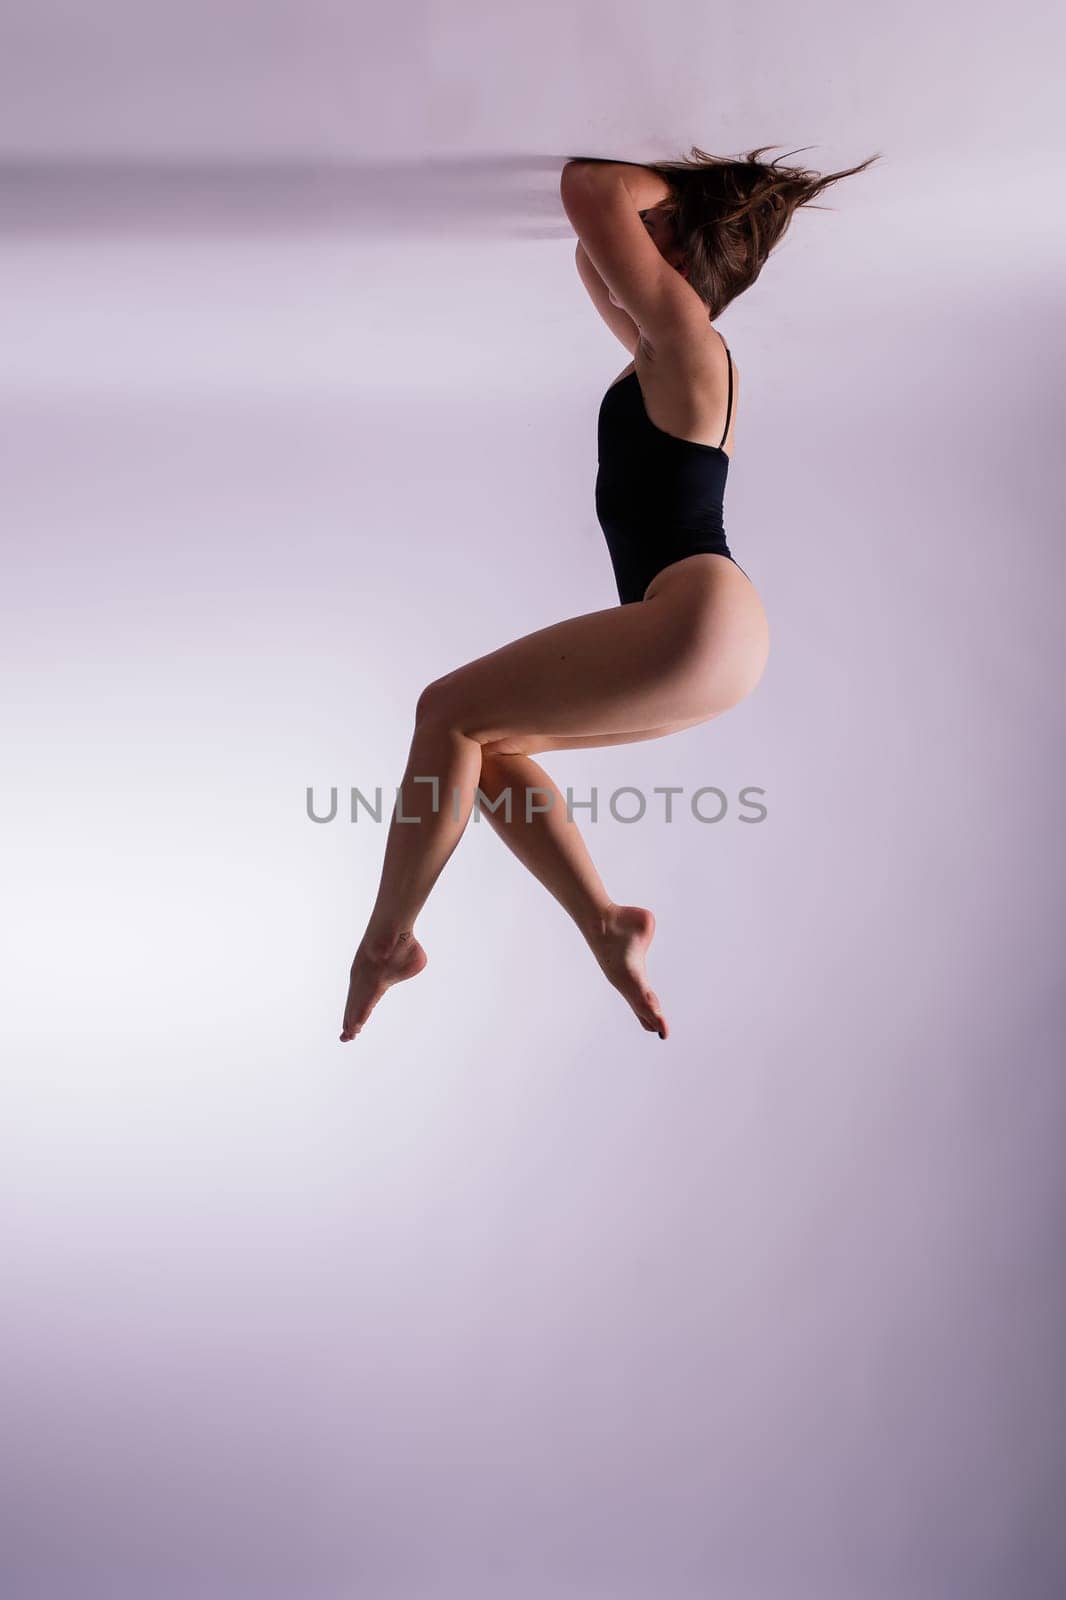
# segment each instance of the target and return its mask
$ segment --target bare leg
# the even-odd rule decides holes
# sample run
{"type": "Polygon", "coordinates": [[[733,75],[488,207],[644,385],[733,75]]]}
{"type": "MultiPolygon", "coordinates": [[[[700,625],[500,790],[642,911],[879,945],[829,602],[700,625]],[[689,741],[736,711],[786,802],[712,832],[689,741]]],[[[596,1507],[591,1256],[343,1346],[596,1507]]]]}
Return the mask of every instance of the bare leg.
{"type": "Polygon", "coordinates": [[[455,729],[421,717],[416,722],[397,803],[392,814],[377,898],[353,962],[340,1039],[346,1042],[360,1032],[371,1011],[389,987],[424,970],[428,957],[413,932],[413,923],[466,826],[481,769],[482,751],[478,741],[455,729]]]}
{"type": "Polygon", "coordinates": [[[489,803],[479,807],[480,813],[493,827],[501,839],[571,917],[586,939],[600,931],[604,914],[613,906],[575,821],[567,817],[566,800],[549,774],[528,756],[520,754],[502,755],[484,754],[479,787],[489,803]],[[536,790],[527,807],[527,790],[536,790]],[[509,815],[503,801],[510,792],[509,815]]]}
{"type": "MultiPolygon", "coordinates": [[[[653,914],[646,908],[616,905],[607,895],[576,824],[567,818],[565,799],[548,774],[527,756],[487,755],[477,741],[428,719],[417,721],[398,802],[391,819],[378,895],[353,964],[341,1040],[355,1037],[388,987],[421,973],[429,959],[413,931],[414,921],[464,831],[478,787],[490,804],[511,784],[511,823],[485,805],[483,812],[516,854],[571,914],[611,983],[624,995],[645,1028],[666,1037],[668,1029],[657,998],[648,986],[644,964],[655,926],[653,914]],[[526,786],[548,791],[535,797],[535,805],[549,807],[526,818],[526,786]],[[423,849],[405,849],[407,830],[418,832],[423,849]]],[[[665,729],[633,736],[637,739],[661,735],[665,729]]]]}
{"type": "Polygon", "coordinates": [[[665,1039],[669,1030],[656,994],[649,988],[645,969],[646,954],[655,930],[655,916],[646,908],[614,903],[608,895],[575,821],[567,816],[566,800],[548,773],[527,755],[484,755],[479,786],[489,804],[479,809],[513,853],[567,911],[586,940],[609,982],[623,995],[644,1027],[665,1039]],[[527,808],[526,791],[537,790],[527,808]]]}
{"type": "Polygon", "coordinates": [[[719,714],[749,693],[761,675],[767,651],[765,615],[753,586],[725,557],[698,555],[673,564],[654,580],[641,604],[589,613],[536,631],[438,679],[421,696],[398,808],[391,822],[378,896],[353,964],[341,1039],[354,1038],[388,986],[421,970],[427,958],[413,935],[413,923],[467,824],[481,771],[484,746],[498,755],[642,739],[719,714]]]}

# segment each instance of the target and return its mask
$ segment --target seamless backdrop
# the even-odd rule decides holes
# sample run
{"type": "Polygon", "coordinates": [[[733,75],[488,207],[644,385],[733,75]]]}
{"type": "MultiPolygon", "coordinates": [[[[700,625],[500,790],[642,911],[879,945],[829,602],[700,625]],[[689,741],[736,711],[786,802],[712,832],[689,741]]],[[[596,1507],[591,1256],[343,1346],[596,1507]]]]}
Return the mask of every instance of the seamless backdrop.
{"type": "Polygon", "coordinates": [[[3,469],[4,873],[4,1597],[27,1600],[1045,1600],[1063,1593],[1061,846],[1062,367],[1061,20],[1050,6],[620,5],[125,4],[11,3],[0,22],[0,460],[3,469]],[[666,1048],[640,1030],[563,915],[485,826],[472,823],[420,919],[427,971],[386,998],[355,1045],[337,1044],[348,966],[378,879],[385,825],[344,820],[347,791],[396,785],[422,685],[527,630],[616,600],[593,504],[596,406],[628,358],[586,302],[556,184],[570,154],[645,161],[769,144],[822,171],[884,157],[798,217],[757,284],[720,321],[744,377],[726,529],[768,607],[772,658],[755,696],[724,719],[668,740],[544,758],[557,782],[601,803],[585,834],[612,896],[656,910],[651,976],[673,1028],[666,1048]],[[722,821],[664,820],[654,788],[722,789],[722,821]],[[625,787],[652,801],[638,822],[612,816],[608,798],[625,787]],[[308,820],[307,788],[341,794],[337,821],[308,820]],[[743,823],[736,795],[761,788],[766,820],[743,823]]]}

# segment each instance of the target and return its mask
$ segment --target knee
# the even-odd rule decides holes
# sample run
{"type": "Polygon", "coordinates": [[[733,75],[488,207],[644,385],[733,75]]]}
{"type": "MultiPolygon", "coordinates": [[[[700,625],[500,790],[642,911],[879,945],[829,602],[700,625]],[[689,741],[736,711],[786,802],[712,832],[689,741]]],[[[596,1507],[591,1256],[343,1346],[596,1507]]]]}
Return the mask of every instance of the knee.
{"type": "Polygon", "coordinates": [[[447,702],[447,678],[443,677],[429,683],[423,687],[416,702],[415,715],[417,722],[438,721],[444,715],[447,702]]]}
{"type": "Polygon", "coordinates": [[[495,758],[521,756],[528,755],[531,741],[527,738],[512,736],[493,738],[479,736],[484,761],[490,762],[495,758]]]}
{"type": "Polygon", "coordinates": [[[425,685],[418,697],[415,710],[416,723],[423,725],[431,724],[464,733],[468,732],[469,708],[457,673],[449,673],[425,685]]]}

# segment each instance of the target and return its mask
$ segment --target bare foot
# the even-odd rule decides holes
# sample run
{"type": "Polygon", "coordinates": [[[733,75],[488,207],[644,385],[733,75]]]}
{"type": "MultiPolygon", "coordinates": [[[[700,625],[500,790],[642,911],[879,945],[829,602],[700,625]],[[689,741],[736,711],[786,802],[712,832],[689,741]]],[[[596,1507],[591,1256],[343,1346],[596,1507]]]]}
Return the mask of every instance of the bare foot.
{"type": "Polygon", "coordinates": [[[349,1041],[360,1032],[371,1012],[387,989],[397,982],[413,977],[423,970],[428,958],[422,946],[411,932],[400,933],[392,943],[361,944],[352,963],[349,987],[340,1039],[343,1043],[349,1041]]]}
{"type": "Polygon", "coordinates": [[[646,954],[655,932],[655,919],[651,911],[640,907],[615,905],[603,914],[600,928],[586,937],[608,981],[623,995],[646,1030],[657,1033],[665,1040],[669,1032],[657,995],[649,988],[645,967],[646,954]]]}

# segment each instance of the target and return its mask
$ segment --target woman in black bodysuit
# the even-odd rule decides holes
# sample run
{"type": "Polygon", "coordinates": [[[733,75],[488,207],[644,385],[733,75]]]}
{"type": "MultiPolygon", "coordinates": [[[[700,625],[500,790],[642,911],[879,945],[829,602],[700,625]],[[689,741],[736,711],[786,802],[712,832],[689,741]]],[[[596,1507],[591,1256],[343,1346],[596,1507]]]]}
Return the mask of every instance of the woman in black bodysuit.
{"type": "Polygon", "coordinates": [[[833,183],[875,161],[825,176],[760,160],[764,146],[735,161],[693,150],[695,160],[649,167],[595,160],[568,161],[561,178],[561,201],[577,236],[578,271],[598,310],[635,359],[602,397],[597,426],[596,508],[613,567],[621,604],[544,627],[448,673],[422,690],[397,811],[390,824],[378,895],[352,965],[340,1040],[355,1038],[386,988],[421,971],[427,959],[412,926],[468,821],[479,789],[490,822],[517,856],[572,916],[608,979],[624,996],[644,1028],[666,1039],[668,1026],[644,968],[655,920],[649,909],[611,901],[555,783],[532,758],[536,753],[630,743],[659,737],[717,717],[749,695],[762,676],[770,643],[760,595],[727,549],[722,504],[739,386],[731,352],[711,322],[757,275],[797,209],[833,183]]]}

